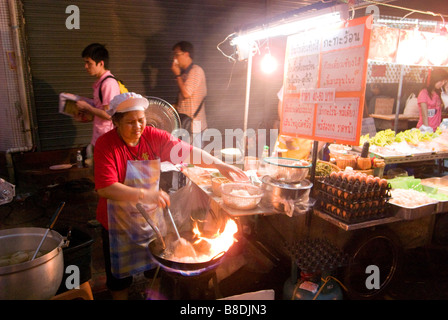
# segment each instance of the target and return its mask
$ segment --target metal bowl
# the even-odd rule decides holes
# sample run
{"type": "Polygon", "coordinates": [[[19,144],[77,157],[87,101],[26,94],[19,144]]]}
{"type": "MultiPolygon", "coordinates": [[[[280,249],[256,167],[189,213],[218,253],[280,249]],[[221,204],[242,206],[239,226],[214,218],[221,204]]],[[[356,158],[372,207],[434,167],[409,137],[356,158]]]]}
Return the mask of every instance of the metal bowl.
{"type": "Polygon", "coordinates": [[[284,200],[295,200],[304,197],[305,195],[309,195],[311,189],[313,185],[309,180],[303,180],[299,183],[292,184],[279,181],[275,180],[269,176],[264,176],[262,179],[262,189],[264,194],[262,199],[262,203],[267,206],[272,206],[276,209],[282,212],[284,211],[284,200]]]}
{"type": "Polygon", "coordinates": [[[267,174],[273,179],[277,181],[281,181],[287,183],[297,183],[303,180],[308,175],[310,167],[313,165],[307,161],[289,158],[273,157],[268,157],[263,159],[265,163],[267,174]]]}

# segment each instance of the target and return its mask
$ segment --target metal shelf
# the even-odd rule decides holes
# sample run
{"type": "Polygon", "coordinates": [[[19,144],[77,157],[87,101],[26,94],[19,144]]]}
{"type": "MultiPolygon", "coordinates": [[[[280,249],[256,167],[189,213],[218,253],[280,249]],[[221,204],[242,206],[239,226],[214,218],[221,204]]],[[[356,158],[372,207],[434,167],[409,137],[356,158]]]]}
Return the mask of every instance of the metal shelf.
{"type": "Polygon", "coordinates": [[[343,222],[317,209],[313,209],[313,213],[317,216],[330,223],[346,231],[350,231],[355,230],[372,227],[376,226],[395,222],[402,221],[402,219],[393,216],[379,219],[371,220],[363,222],[350,224],[343,222]]]}
{"type": "Polygon", "coordinates": [[[413,162],[428,161],[442,159],[448,158],[448,153],[434,153],[434,154],[427,155],[429,154],[421,155],[414,155],[403,157],[393,158],[387,159],[389,158],[383,158],[386,164],[405,163],[413,162]]]}

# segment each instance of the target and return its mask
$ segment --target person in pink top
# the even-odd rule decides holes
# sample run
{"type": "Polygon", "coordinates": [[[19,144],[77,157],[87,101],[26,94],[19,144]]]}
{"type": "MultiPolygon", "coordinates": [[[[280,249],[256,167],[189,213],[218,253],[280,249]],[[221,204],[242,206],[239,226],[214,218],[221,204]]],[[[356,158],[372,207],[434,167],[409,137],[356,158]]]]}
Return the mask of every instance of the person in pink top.
{"type": "Polygon", "coordinates": [[[93,105],[83,100],[77,101],[76,106],[81,111],[91,113],[93,116],[93,128],[91,144],[94,147],[97,140],[101,135],[113,129],[114,127],[110,115],[106,112],[109,108],[109,103],[116,95],[120,94],[120,90],[118,82],[112,78],[107,78],[108,76],[112,76],[112,74],[108,68],[109,60],[109,54],[105,46],[98,43],[92,43],[83,50],[82,55],[85,64],[84,66],[87,72],[96,79],[92,87],[93,89],[93,105]],[[99,89],[101,89],[102,100],[100,98],[99,89]]]}
{"type": "Polygon", "coordinates": [[[418,102],[420,114],[419,119],[417,126],[420,130],[430,128],[434,131],[436,131],[442,120],[442,110],[441,89],[448,80],[448,72],[443,69],[433,69],[430,75],[430,80],[428,86],[421,90],[418,96],[418,102]]]}

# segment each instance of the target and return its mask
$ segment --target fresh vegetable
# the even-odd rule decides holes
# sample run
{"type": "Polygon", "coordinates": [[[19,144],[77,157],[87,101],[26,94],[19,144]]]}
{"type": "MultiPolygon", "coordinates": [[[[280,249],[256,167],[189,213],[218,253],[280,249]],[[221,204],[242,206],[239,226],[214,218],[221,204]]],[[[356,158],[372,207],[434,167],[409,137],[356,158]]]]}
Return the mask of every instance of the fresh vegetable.
{"type": "Polygon", "coordinates": [[[406,141],[408,144],[415,145],[422,141],[430,141],[435,138],[439,136],[443,131],[439,128],[433,133],[423,133],[419,130],[414,128],[404,131],[395,134],[395,131],[388,129],[377,132],[374,137],[370,137],[369,134],[360,137],[360,146],[363,146],[365,142],[369,142],[371,146],[372,145],[383,147],[389,145],[395,142],[401,142],[406,141]]]}
{"type": "Polygon", "coordinates": [[[316,164],[316,168],[315,173],[316,176],[329,176],[333,171],[334,173],[333,168],[330,164],[323,162],[318,161],[316,164]]]}

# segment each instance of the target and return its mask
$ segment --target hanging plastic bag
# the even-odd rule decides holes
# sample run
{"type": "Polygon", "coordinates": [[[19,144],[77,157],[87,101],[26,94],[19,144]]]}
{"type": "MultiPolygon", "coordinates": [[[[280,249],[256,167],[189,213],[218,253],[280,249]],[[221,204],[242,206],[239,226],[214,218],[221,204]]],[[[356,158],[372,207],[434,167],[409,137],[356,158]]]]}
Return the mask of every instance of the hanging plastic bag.
{"type": "Polygon", "coordinates": [[[5,179],[0,178],[0,205],[8,203],[12,201],[15,195],[15,186],[4,180],[5,179]]]}
{"type": "Polygon", "coordinates": [[[404,115],[411,116],[419,117],[419,113],[418,100],[415,94],[413,92],[408,98],[406,102],[405,107],[403,113],[404,115]]]}
{"type": "Polygon", "coordinates": [[[177,227],[178,227],[179,231],[190,231],[194,228],[194,223],[204,223],[209,213],[210,207],[210,201],[208,196],[196,185],[189,180],[188,179],[185,186],[181,188],[170,196],[170,203],[171,201],[170,209],[177,227]]]}

